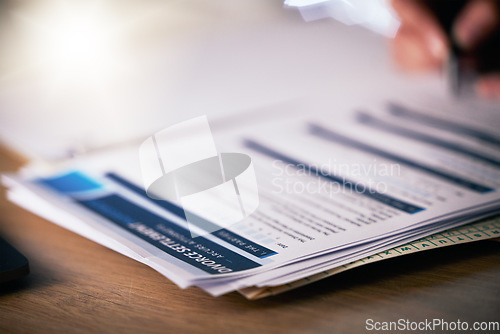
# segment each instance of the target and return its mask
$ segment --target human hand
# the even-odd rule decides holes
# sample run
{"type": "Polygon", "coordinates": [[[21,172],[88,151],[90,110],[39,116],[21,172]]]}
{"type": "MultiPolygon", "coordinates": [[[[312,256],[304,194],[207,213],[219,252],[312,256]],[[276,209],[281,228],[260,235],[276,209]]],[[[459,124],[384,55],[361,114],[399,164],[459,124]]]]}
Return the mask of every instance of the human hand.
{"type": "MultiPolygon", "coordinates": [[[[442,67],[447,58],[451,42],[435,14],[424,0],[392,0],[393,7],[401,19],[401,26],[392,43],[393,54],[396,61],[403,69],[415,72],[437,70],[442,67]]],[[[460,11],[452,23],[451,32],[456,43],[466,52],[471,52],[480,47],[482,42],[490,36],[495,30],[500,28],[500,2],[493,0],[469,0],[460,11]]],[[[500,99],[500,73],[492,73],[479,78],[476,84],[476,92],[483,97],[500,99]]],[[[439,5],[448,5],[445,1],[439,5]]]]}

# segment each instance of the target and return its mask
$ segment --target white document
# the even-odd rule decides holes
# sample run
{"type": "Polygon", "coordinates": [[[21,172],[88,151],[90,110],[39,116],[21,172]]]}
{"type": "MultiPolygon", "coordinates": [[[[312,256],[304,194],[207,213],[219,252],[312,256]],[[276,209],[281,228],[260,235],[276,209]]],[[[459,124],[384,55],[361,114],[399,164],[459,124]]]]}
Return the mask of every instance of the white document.
{"type": "Polygon", "coordinates": [[[150,266],[182,287],[198,286],[215,295],[250,286],[280,285],[318,272],[334,265],[341,265],[424,236],[500,212],[500,139],[493,124],[478,127],[465,122],[459,117],[451,121],[438,112],[431,114],[407,105],[391,101],[380,108],[361,109],[344,118],[301,118],[215,134],[222,152],[241,152],[251,156],[257,177],[260,203],[257,211],[241,221],[203,236],[193,238],[187,228],[182,202],[153,200],[147,196],[142,184],[137,146],[86,156],[57,167],[45,176],[29,170],[24,175],[4,176],[4,182],[9,188],[9,198],[24,207],[82,235],[150,266]]]}

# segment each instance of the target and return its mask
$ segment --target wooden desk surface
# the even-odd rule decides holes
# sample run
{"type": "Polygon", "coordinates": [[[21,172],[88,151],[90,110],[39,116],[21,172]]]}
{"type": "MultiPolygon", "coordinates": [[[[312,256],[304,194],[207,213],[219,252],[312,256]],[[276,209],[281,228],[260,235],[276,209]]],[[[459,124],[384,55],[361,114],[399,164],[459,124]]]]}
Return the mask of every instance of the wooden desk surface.
{"type": "MultiPolygon", "coordinates": [[[[279,296],[251,302],[236,293],[214,298],[197,289],[182,290],[154,270],[42,219],[8,202],[3,189],[0,200],[0,234],[30,259],[31,274],[20,281],[0,286],[0,332],[90,332],[237,333],[268,333],[272,332],[295,333],[364,333],[366,319],[381,321],[440,319],[447,321],[481,321],[500,321],[500,242],[486,241],[416,254],[359,268],[279,296]]],[[[13,171],[20,163],[3,152],[0,156],[0,171],[13,171]]]]}

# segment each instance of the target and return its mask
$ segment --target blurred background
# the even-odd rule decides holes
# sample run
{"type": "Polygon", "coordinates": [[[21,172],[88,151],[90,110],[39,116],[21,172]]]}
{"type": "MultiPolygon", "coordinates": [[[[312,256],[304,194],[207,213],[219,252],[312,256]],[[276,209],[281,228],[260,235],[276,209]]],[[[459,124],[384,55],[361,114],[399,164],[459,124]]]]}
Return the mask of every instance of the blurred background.
{"type": "Polygon", "coordinates": [[[82,151],[146,137],[155,131],[175,122],[206,114],[210,119],[242,113],[265,107],[307,99],[314,102],[302,108],[302,112],[333,114],[371,97],[394,93],[394,87],[398,87],[398,96],[406,86],[410,90],[416,85],[430,84],[421,78],[413,78],[411,82],[394,70],[387,46],[388,40],[397,28],[397,22],[385,11],[371,8],[360,15],[361,1],[332,1],[338,8],[331,7],[327,13],[317,5],[301,11],[278,0],[175,0],[94,0],[90,1],[36,0],[2,0],[0,4],[0,137],[2,143],[28,155],[50,159],[60,159],[82,151]],[[382,27],[368,23],[368,30],[354,23],[362,23],[368,19],[382,21],[382,27]]]}

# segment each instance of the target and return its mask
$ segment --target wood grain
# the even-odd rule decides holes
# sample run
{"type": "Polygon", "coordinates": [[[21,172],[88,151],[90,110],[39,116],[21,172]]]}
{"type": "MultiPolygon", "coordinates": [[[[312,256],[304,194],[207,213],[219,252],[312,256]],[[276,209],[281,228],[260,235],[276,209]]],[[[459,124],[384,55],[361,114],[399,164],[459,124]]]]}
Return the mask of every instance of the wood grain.
{"type": "MultiPolygon", "coordinates": [[[[481,242],[412,255],[359,268],[282,295],[257,301],[248,301],[236,293],[214,298],[195,288],[182,290],[154,270],[44,220],[8,202],[2,189],[0,204],[0,234],[30,259],[31,274],[23,280],[0,286],[0,333],[48,332],[97,333],[134,333],[138,332],[181,333],[365,333],[365,321],[370,318],[379,321],[396,321],[401,318],[417,321],[436,318],[452,321],[500,321],[500,242],[481,242]]],[[[0,171],[13,171],[21,162],[1,151],[0,156],[0,171]]]]}

